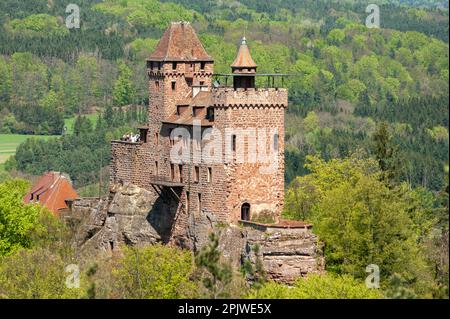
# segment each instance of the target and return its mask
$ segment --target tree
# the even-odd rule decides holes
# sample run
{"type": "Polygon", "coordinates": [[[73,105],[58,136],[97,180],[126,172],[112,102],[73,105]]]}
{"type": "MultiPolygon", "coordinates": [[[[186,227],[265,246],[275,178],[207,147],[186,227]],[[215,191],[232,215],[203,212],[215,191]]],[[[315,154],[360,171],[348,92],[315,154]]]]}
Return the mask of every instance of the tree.
{"type": "Polygon", "coordinates": [[[218,248],[219,244],[219,237],[214,233],[209,234],[209,242],[207,246],[202,248],[202,249],[197,255],[195,259],[196,265],[204,271],[202,280],[203,284],[207,291],[207,297],[213,299],[227,297],[229,293],[229,286],[232,282],[233,276],[231,265],[229,263],[221,261],[221,253],[218,248]]]}
{"type": "Polygon", "coordinates": [[[133,103],[134,98],[135,94],[135,88],[132,81],[132,71],[124,62],[120,62],[119,67],[119,76],[114,85],[113,94],[113,98],[114,104],[118,106],[122,106],[127,105],[133,103]]]}
{"type": "Polygon", "coordinates": [[[0,185],[0,256],[12,254],[20,248],[28,248],[32,246],[32,232],[37,229],[40,210],[39,206],[33,205],[25,205],[23,202],[23,197],[26,193],[29,186],[28,182],[21,180],[8,180],[0,185]]]}
{"type": "Polygon", "coordinates": [[[385,177],[389,181],[395,181],[398,177],[401,170],[400,165],[400,160],[398,151],[398,147],[393,143],[393,138],[391,133],[390,133],[388,124],[385,122],[380,122],[377,126],[375,131],[372,136],[372,151],[374,155],[378,162],[379,166],[385,177]]]}

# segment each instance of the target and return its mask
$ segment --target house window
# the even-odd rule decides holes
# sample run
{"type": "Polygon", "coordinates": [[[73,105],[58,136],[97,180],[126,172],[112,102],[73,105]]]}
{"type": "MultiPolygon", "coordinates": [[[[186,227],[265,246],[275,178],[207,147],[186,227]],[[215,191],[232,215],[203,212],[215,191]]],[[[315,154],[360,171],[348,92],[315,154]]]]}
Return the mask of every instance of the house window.
{"type": "Polygon", "coordinates": [[[205,69],[205,65],[206,63],[205,62],[201,62],[200,65],[200,69],[203,70],[205,69]]]}
{"type": "Polygon", "coordinates": [[[209,184],[212,180],[212,169],[210,166],[207,171],[208,171],[207,177],[207,181],[209,184]]]}
{"type": "Polygon", "coordinates": [[[177,89],[176,88],[176,81],[172,81],[171,84],[172,91],[173,90],[177,89]]]}
{"type": "Polygon", "coordinates": [[[170,170],[171,176],[171,180],[174,180],[175,178],[175,169],[174,164],[170,164],[170,170]]]}
{"type": "Polygon", "coordinates": [[[204,86],[204,81],[200,81],[200,86],[204,86]]]}
{"type": "Polygon", "coordinates": [[[195,183],[199,182],[199,166],[195,166],[194,169],[194,182],[197,182],[195,183]]]}
{"type": "Polygon", "coordinates": [[[177,63],[176,62],[172,62],[172,69],[175,70],[177,69],[177,63]]]}
{"type": "Polygon", "coordinates": [[[202,198],[200,193],[198,193],[197,204],[198,209],[198,213],[201,213],[202,205],[202,198]]]}

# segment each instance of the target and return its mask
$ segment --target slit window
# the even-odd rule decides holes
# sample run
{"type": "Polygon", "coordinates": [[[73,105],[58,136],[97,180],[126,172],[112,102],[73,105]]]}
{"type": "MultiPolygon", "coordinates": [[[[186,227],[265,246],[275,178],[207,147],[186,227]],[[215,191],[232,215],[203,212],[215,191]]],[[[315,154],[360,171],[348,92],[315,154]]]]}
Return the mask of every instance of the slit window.
{"type": "Polygon", "coordinates": [[[201,213],[202,205],[202,197],[200,193],[198,193],[197,208],[198,206],[198,213],[201,213]]]}
{"type": "Polygon", "coordinates": [[[176,88],[176,81],[172,81],[171,84],[172,91],[173,90],[177,89],[176,88]]]}
{"type": "Polygon", "coordinates": [[[186,192],[186,211],[189,212],[189,207],[190,193],[188,192],[186,192]]]}
{"type": "Polygon", "coordinates": [[[158,145],[159,143],[159,134],[157,131],[155,134],[155,145],[158,145]]]}
{"type": "Polygon", "coordinates": [[[212,180],[212,169],[210,166],[207,171],[208,172],[207,175],[207,181],[209,184],[212,180]]]}
{"type": "Polygon", "coordinates": [[[182,177],[183,173],[183,167],[180,163],[180,165],[178,165],[179,180],[182,184],[183,180],[183,175],[182,177]]]}
{"type": "Polygon", "coordinates": [[[170,169],[171,177],[170,175],[172,181],[173,180],[175,179],[175,169],[174,164],[170,164],[170,169]]]}
{"type": "Polygon", "coordinates": [[[236,136],[234,133],[231,137],[232,141],[232,151],[236,151],[236,136]]]}
{"type": "Polygon", "coordinates": [[[194,169],[194,182],[199,182],[199,176],[200,172],[199,170],[199,166],[195,166],[194,169]]]}
{"type": "Polygon", "coordinates": [[[172,69],[175,70],[177,69],[177,62],[172,62],[172,69]]]}
{"type": "Polygon", "coordinates": [[[155,161],[155,175],[158,175],[158,161],[155,161]]]}
{"type": "Polygon", "coordinates": [[[205,68],[206,63],[205,62],[201,62],[200,65],[200,69],[202,70],[206,69],[205,68]]]}
{"type": "Polygon", "coordinates": [[[280,135],[276,134],[274,136],[274,144],[273,146],[275,151],[278,151],[279,147],[279,136],[280,135]]]}

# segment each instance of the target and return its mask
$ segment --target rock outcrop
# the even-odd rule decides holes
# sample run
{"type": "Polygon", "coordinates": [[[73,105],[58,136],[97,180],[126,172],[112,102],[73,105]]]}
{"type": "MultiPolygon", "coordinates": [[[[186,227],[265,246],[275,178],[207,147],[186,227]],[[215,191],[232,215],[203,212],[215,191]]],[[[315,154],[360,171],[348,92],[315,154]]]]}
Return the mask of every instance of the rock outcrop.
{"type": "Polygon", "coordinates": [[[205,212],[198,214],[192,214],[182,241],[171,241],[170,236],[175,217],[172,212],[177,209],[161,205],[154,193],[130,184],[113,187],[109,198],[95,199],[77,199],[70,204],[71,209],[62,216],[75,230],[74,244],[82,256],[96,256],[114,251],[119,250],[121,245],[140,245],[160,243],[171,243],[196,251],[208,242],[208,236],[211,231],[219,234],[219,245],[224,257],[232,261],[234,265],[239,266],[247,260],[256,265],[257,259],[261,260],[266,273],[269,278],[286,283],[291,283],[297,278],[310,273],[322,272],[324,267],[321,247],[319,246],[317,238],[308,228],[270,227],[263,227],[249,223],[238,225],[227,225],[216,222],[214,216],[205,212]]]}

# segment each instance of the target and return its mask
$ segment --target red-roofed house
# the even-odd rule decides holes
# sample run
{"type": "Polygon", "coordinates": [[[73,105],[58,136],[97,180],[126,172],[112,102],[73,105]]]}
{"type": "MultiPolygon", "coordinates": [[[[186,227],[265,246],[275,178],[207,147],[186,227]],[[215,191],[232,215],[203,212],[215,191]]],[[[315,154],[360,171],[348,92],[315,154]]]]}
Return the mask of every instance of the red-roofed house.
{"type": "Polygon", "coordinates": [[[24,203],[38,203],[47,208],[57,216],[59,216],[60,210],[68,208],[66,202],[69,199],[74,199],[79,196],[73,187],[69,179],[59,172],[48,172],[41,177],[24,198],[24,203]]]}

